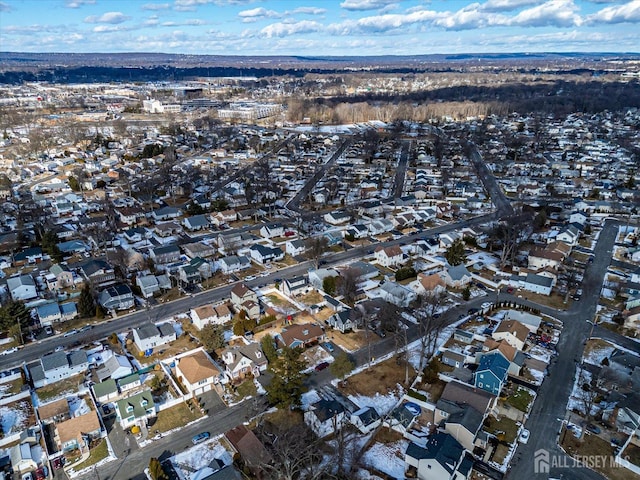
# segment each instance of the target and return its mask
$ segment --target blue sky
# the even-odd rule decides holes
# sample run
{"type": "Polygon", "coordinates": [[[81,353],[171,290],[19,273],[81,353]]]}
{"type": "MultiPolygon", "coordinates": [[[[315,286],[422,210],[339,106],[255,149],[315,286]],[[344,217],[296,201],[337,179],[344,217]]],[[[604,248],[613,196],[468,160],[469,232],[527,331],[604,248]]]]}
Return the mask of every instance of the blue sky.
{"type": "Polygon", "coordinates": [[[52,52],[151,52],[226,55],[376,55],[403,54],[569,51],[594,52],[640,52],[640,1],[589,0],[482,0],[475,2],[448,0],[113,0],[0,0],[0,50],[5,51],[52,52]]]}

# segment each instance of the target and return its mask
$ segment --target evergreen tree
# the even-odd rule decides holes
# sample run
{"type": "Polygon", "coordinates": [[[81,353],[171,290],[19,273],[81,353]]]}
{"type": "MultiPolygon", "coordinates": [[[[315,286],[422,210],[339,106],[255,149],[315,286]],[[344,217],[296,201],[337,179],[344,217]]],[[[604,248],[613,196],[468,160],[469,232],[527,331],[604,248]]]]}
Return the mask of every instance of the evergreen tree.
{"type": "Polygon", "coordinates": [[[340,354],[335,357],[335,361],[329,367],[332,374],[341,381],[345,378],[344,377],[352,371],[355,365],[349,358],[345,352],[341,352],[340,354]]]}
{"type": "Polygon", "coordinates": [[[225,345],[224,338],[224,333],[221,325],[207,324],[200,330],[199,334],[199,338],[202,344],[203,344],[207,351],[211,352],[219,348],[221,348],[225,345]]]}
{"type": "Polygon", "coordinates": [[[81,316],[85,317],[89,317],[95,315],[96,307],[92,292],[88,284],[85,284],[81,292],[78,302],[78,312],[81,316]]]}
{"type": "Polygon", "coordinates": [[[274,372],[274,377],[268,386],[266,387],[268,400],[273,405],[279,408],[287,408],[296,407],[301,404],[301,397],[305,390],[304,382],[305,376],[302,372],[306,367],[305,361],[301,359],[301,349],[284,347],[275,361],[270,364],[270,369],[274,372]]]}
{"type": "Polygon", "coordinates": [[[328,276],[323,279],[323,283],[322,286],[324,292],[331,296],[335,295],[336,291],[337,279],[337,277],[333,276],[328,276]]]}
{"type": "Polygon", "coordinates": [[[456,266],[464,263],[466,260],[465,246],[462,240],[458,239],[447,249],[445,253],[445,257],[448,263],[452,266],[456,266]]]}
{"type": "Polygon", "coordinates": [[[271,335],[267,334],[262,338],[260,342],[262,351],[266,358],[269,363],[273,362],[277,357],[277,352],[274,339],[271,335]]]}
{"type": "Polygon", "coordinates": [[[9,332],[20,344],[24,344],[24,337],[30,327],[30,313],[22,302],[11,300],[4,305],[0,310],[0,330],[9,332]]]}
{"type": "Polygon", "coordinates": [[[154,480],[168,480],[169,478],[164,470],[160,461],[156,457],[151,457],[149,464],[149,473],[150,477],[154,480]]]}

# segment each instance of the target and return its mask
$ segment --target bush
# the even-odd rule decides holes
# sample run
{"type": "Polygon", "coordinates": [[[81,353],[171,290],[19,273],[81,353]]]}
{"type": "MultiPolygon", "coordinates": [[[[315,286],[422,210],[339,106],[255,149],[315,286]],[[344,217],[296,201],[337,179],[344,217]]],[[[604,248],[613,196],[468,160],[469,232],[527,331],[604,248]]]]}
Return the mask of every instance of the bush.
{"type": "Polygon", "coordinates": [[[407,393],[407,395],[413,398],[426,402],[428,400],[426,396],[412,389],[409,389],[407,393]]]}
{"type": "Polygon", "coordinates": [[[416,272],[414,268],[412,267],[402,267],[396,271],[395,277],[396,281],[400,281],[404,280],[408,278],[416,277],[416,272]]]}

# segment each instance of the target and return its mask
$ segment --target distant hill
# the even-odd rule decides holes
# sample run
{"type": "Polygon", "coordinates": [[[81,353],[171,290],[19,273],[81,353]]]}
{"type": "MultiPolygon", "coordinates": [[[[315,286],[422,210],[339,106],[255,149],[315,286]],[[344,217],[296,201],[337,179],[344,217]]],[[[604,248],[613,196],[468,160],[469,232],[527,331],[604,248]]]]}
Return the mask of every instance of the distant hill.
{"type": "Polygon", "coordinates": [[[640,60],[640,54],[572,53],[423,55],[411,56],[339,56],[229,56],[139,53],[88,54],[0,52],[0,83],[17,84],[27,81],[44,81],[60,83],[73,83],[119,81],[173,81],[204,77],[255,77],[286,76],[301,77],[308,73],[326,74],[359,71],[372,71],[403,74],[411,73],[461,71],[471,65],[475,68],[484,65],[488,67],[534,71],[543,68],[548,73],[558,72],[567,73],[573,69],[578,73],[597,73],[611,67],[611,62],[625,60],[640,60]]]}

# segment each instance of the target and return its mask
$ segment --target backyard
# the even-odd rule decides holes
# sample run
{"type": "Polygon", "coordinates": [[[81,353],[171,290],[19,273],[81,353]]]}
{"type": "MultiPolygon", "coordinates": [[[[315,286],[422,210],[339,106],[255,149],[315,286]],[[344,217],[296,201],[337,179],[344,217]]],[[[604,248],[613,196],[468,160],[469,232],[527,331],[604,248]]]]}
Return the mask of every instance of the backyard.
{"type": "MultiPolygon", "coordinates": [[[[377,392],[383,395],[397,390],[398,384],[403,385],[405,378],[405,370],[397,365],[395,358],[391,358],[359,373],[347,378],[346,385],[339,385],[339,390],[348,395],[374,396],[377,392]]],[[[410,379],[415,374],[412,368],[410,374],[410,379]]]]}
{"type": "Polygon", "coordinates": [[[66,393],[73,393],[77,392],[79,387],[84,381],[84,374],[79,374],[74,376],[61,380],[49,385],[47,385],[36,390],[39,400],[43,403],[57,398],[66,393]]]}
{"type": "Polygon", "coordinates": [[[79,471],[83,469],[91,466],[99,462],[104,459],[108,456],[108,452],[107,443],[105,439],[100,439],[98,444],[92,447],[88,458],[82,462],[78,464],[73,466],[74,471],[79,471]]]}

